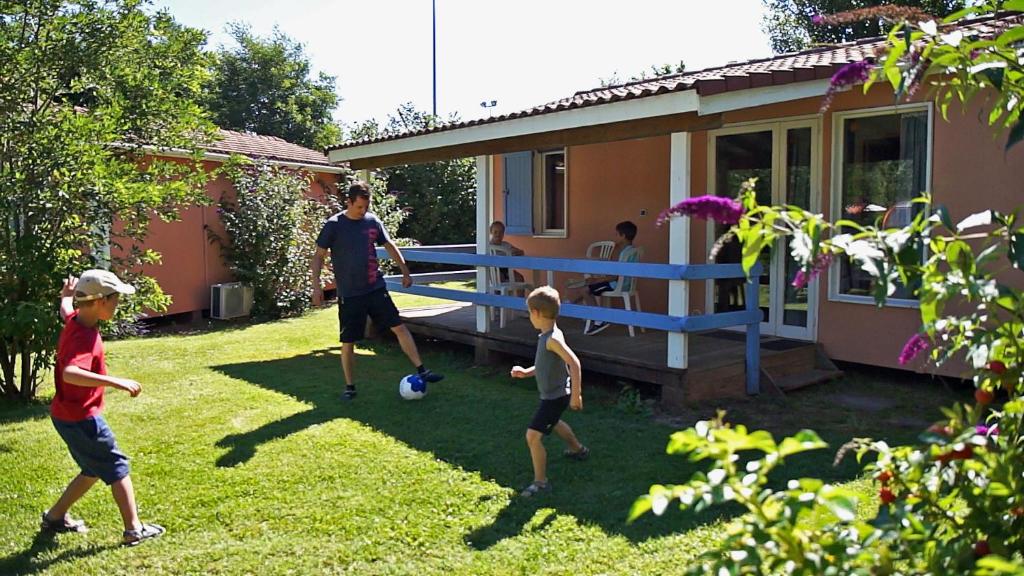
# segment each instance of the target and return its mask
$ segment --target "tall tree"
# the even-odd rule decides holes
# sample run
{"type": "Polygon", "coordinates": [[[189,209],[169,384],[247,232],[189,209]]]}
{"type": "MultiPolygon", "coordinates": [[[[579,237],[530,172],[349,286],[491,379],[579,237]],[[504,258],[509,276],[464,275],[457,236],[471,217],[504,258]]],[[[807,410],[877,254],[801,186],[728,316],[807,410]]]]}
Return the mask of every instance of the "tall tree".
{"type": "Polygon", "coordinates": [[[262,38],[254,35],[247,24],[236,22],[228,25],[228,31],[236,43],[234,47],[220,47],[204,99],[214,122],[223,128],[279,137],[290,142],[317,149],[321,149],[340,141],[341,129],[333,122],[332,114],[341,100],[335,92],[335,77],[321,72],[313,79],[310,63],[303,46],[275,28],[272,37],[262,38]]]}
{"type": "Polygon", "coordinates": [[[767,9],[762,22],[762,30],[769,35],[773,50],[777,53],[798,51],[819,44],[831,44],[884,35],[890,26],[878,18],[874,18],[834,25],[821,24],[814,22],[817,16],[846,12],[883,5],[895,5],[916,9],[935,18],[944,17],[964,7],[967,0],[761,0],[767,9]]]}
{"type": "Polygon", "coordinates": [[[214,132],[197,102],[209,63],[202,47],[206,40],[204,32],[179,26],[167,12],[148,13],[145,0],[23,0],[16,2],[0,1],[0,396],[32,398],[51,359],[60,326],[56,309],[63,277],[92,266],[110,266],[140,289],[125,305],[160,310],[170,302],[152,279],[141,275],[142,264],[159,262],[159,255],[139,247],[153,215],[174,219],[182,206],[202,201],[205,174],[197,163],[164,161],[145,156],[145,145],[195,151],[198,141],[214,132]]]}
{"type": "MultiPolygon", "coordinates": [[[[417,241],[422,244],[439,244],[473,242],[475,227],[476,184],[476,168],[474,158],[462,158],[421,164],[398,166],[377,170],[377,175],[385,180],[387,190],[396,196],[399,206],[409,213],[399,228],[400,235],[417,241]]],[[[377,137],[430,128],[438,124],[438,119],[429,113],[417,110],[410,102],[400,106],[383,127],[375,120],[365,121],[350,129],[349,140],[377,137]]],[[[458,121],[457,117],[453,115],[447,121],[458,121]]]]}

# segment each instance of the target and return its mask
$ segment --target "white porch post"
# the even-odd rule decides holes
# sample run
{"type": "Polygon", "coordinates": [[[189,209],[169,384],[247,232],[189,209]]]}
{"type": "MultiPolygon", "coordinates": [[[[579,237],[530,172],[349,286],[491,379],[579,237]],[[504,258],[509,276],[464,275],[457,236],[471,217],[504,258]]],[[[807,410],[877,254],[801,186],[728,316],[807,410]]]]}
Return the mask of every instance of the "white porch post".
{"type": "MultiPolygon", "coordinates": [[[[690,197],[691,134],[687,132],[671,133],[670,164],[670,206],[679,202],[690,197]]],[[[684,218],[672,218],[669,222],[669,264],[688,264],[690,247],[690,219],[684,218]]],[[[667,365],[672,368],[684,369],[688,367],[688,335],[684,333],[668,332],[668,344],[667,365]]],[[[672,316],[688,316],[688,303],[689,293],[687,281],[669,281],[668,302],[668,314],[672,316]]]]}
{"type": "MultiPolygon", "coordinates": [[[[493,198],[491,165],[492,155],[476,156],[476,191],[476,254],[486,255],[489,236],[488,228],[491,222],[493,198]]],[[[476,310],[476,326],[477,332],[486,333],[490,331],[490,307],[477,305],[476,310]]],[[[487,292],[487,271],[485,267],[477,267],[476,280],[476,292],[487,292]]]]}
{"type": "Polygon", "coordinates": [[[360,180],[369,184],[371,176],[371,171],[368,169],[362,169],[357,172],[359,180],[360,180]]]}

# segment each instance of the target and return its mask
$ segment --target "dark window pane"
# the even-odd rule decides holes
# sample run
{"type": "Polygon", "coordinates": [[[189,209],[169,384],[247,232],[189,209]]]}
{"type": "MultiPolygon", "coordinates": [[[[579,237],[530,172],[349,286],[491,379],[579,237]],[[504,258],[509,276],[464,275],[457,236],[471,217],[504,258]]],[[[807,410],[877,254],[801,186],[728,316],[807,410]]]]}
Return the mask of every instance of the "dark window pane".
{"type": "Polygon", "coordinates": [[[566,226],[565,195],[565,179],[566,169],[564,152],[544,155],[544,202],[545,230],[564,230],[566,226]]]}

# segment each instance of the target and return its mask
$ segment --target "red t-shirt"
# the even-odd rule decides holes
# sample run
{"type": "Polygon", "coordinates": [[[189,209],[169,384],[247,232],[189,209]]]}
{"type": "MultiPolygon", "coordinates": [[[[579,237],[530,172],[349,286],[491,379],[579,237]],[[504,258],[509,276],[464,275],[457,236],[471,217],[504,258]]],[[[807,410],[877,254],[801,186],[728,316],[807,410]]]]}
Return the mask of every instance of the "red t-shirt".
{"type": "Polygon", "coordinates": [[[83,326],[76,321],[79,312],[75,311],[68,316],[58,341],[55,372],[56,393],[51,404],[51,413],[54,418],[66,421],[80,421],[100,413],[104,405],[104,387],[85,387],[64,383],[63,372],[67,366],[77,366],[85,370],[102,375],[106,375],[106,368],[102,340],[98,329],[83,326]]]}

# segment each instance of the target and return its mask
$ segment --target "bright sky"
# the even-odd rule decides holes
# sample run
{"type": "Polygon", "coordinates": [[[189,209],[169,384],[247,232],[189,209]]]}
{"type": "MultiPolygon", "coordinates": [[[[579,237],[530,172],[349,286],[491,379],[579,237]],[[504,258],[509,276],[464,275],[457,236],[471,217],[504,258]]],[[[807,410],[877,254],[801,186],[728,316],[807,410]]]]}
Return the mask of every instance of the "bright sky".
{"type": "MultiPolygon", "coordinates": [[[[480,102],[497,100],[493,113],[508,113],[568,96],[577,91],[595,87],[616,72],[623,81],[655,64],[685,62],[688,71],[771,54],[770,46],[760,26],[763,9],[761,0],[519,0],[500,2],[489,0],[437,0],[437,109],[442,118],[455,111],[465,120],[489,115],[480,102]]],[[[276,25],[289,36],[303,44],[315,70],[335,75],[337,92],[343,99],[334,117],[347,124],[370,118],[384,119],[401,103],[410,101],[423,111],[432,107],[431,0],[154,0],[156,6],[168,8],[179,22],[211,32],[210,47],[232,43],[224,32],[226,23],[237,19],[249,23],[258,35],[268,36],[276,25]]]]}

